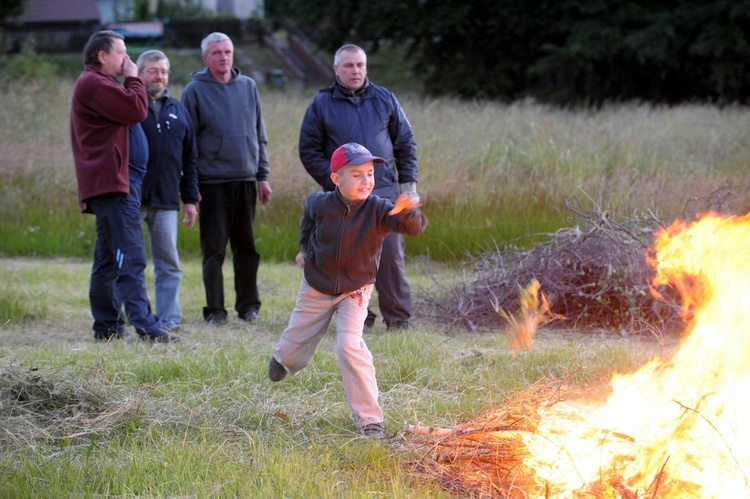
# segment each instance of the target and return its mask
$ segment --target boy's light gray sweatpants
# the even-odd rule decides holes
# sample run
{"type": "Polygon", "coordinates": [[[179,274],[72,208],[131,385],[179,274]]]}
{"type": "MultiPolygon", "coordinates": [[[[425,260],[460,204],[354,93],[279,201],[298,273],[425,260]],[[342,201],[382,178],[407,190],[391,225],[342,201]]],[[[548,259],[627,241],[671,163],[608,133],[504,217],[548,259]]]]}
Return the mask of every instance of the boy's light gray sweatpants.
{"type": "Polygon", "coordinates": [[[345,392],[356,424],[360,426],[383,422],[383,413],[378,403],[378,390],[372,356],[363,339],[363,328],[372,291],[373,285],[367,285],[353,292],[334,296],[323,294],[311,287],[303,277],[288,327],[283,331],[280,340],[274,348],[274,358],[287,369],[290,374],[295,374],[308,365],[315,353],[320,342],[326,333],[335,312],[336,315],[337,339],[336,351],[342,375],[345,392]]]}

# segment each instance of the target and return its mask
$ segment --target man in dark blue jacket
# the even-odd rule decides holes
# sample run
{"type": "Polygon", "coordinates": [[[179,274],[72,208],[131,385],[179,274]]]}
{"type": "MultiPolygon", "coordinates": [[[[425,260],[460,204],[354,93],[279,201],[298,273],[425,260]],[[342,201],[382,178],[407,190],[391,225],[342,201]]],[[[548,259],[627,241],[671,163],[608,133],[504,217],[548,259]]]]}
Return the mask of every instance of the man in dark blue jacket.
{"type": "Polygon", "coordinates": [[[181,199],[184,205],[182,223],[189,228],[193,227],[196,219],[199,196],[197,173],[197,152],[193,127],[189,113],[181,102],[171,97],[167,88],[170,64],[165,54],[157,50],[150,50],[141,54],[136,63],[149,98],[148,115],[142,126],[147,136],[149,149],[148,169],[143,182],[141,217],[148,227],[152,259],[154,264],[156,311],[166,329],[173,330],[179,328],[182,318],[179,296],[179,288],[183,274],[177,249],[178,215],[181,199]]]}
{"type": "MultiPolygon", "coordinates": [[[[300,131],[299,148],[300,159],[308,172],[325,191],[334,191],[329,168],[332,153],[342,144],[354,142],[364,145],[374,155],[384,159],[385,163],[376,170],[374,194],[394,202],[401,192],[410,192],[415,197],[418,178],[417,149],[412,128],[398,100],[390,90],[373,84],[367,79],[367,57],[362,47],[350,44],[342,46],[336,53],[333,67],[336,77],[335,82],[329,87],[321,90],[307,109],[300,131]]],[[[408,329],[411,315],[411,292],[405,277],[404,242],[401,234],[391,233],[384,241],[375,285],[381,314],[388,329],[408,329]]],[[[366,328],[373,327],[376,315],[370,310],[365,323],[366,328]]]]}

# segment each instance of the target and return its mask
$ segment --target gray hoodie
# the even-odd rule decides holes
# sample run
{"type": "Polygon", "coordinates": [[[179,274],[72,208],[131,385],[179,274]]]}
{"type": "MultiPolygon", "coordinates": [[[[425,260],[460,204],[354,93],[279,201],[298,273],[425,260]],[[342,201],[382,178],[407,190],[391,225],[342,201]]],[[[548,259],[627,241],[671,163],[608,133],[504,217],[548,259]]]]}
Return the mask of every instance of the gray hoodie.
{"type": "Polygon", "coordinates": [[[268,181],[269,167],[266,150],[267,141],[259,94],[255,80],[240,74],[239,69],[233,68],[231,80],[225,84],[215,79],[207,67],[192,74],[192,80],[185,88],[182,94],[182,101],[191,116],[195,129],[198,152],[198,173],[199,183],[215,184],[236,181],[268,181]]]}

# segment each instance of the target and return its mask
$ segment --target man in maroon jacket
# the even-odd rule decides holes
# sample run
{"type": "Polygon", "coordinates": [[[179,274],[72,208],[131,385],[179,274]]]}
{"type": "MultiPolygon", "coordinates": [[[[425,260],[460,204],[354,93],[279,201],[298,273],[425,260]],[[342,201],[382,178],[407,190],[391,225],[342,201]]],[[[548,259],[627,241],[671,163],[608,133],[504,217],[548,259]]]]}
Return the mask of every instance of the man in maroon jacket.
{"type": "Polygon", "coordinates": [[[104,341],[125,337],[125,319],[133,325],[141,339],[164,343],[177,340],[164,332],[162,322],[152,313],[145,285],[145,246],[140,219],[141,185],[144,172],[132,172],[129,166],[129,127],[143,121],[147,114],[147,96],[135,64],[127,55],[123,36],[113,31],[101,31],[92,35],[83,50],[84,69],[77,81],[73,92],[71,116],[71,135],[81,211],[95,214],[97,238],[89,290],[95,340],[104,341]],[[116,79],[124,75],[124,86],[116,79]],[[121,311],[124,305],[125,317],[121,311]]]}

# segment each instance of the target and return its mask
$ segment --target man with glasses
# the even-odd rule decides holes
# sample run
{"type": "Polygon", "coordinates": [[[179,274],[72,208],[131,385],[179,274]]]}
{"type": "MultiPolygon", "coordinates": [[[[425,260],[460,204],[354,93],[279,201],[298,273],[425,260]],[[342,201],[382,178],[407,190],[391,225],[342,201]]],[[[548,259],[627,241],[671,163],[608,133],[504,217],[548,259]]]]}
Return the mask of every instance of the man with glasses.
{"type": "Polygon", "coordinates": [[[166,329],[173,331],[179,328],[182,318],[179,290],[183,273],[177,248],[178,216],[181,199],[184,205],[182,220],[183,225],[192,229],[195,223],[200,198],[197,177],[197,152],[193,127],[189,113],[182,103],[170,95],[168,88],[170,63],[165,54],[157,50],[150,50],[141,54],[136,63],[139,73],[148,94],[148,115],[142,125],[147,137],[149,149],[148,169],[143,183],[141,218],[147,225],[151,247],[151,255],[154,266],[156,310],[166,329]]]}

